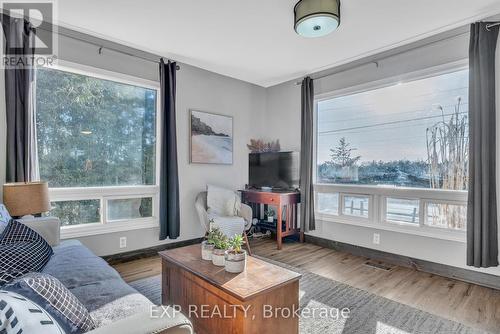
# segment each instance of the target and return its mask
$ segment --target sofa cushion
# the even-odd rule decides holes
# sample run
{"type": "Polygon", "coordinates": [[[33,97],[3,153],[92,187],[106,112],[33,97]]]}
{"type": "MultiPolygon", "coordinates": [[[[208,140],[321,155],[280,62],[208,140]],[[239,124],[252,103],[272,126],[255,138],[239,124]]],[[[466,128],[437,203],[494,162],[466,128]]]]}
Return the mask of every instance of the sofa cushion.
{"type": "Polygon", "coordinates": [[[124,282],[118,273],[101,258],[95,255],[78,241],[74,240],[63,241],[59,246],[54,247],[54,254],[42,272],[50,274],[58,279],[78,298],[89,311],[97,326],[98,327],[127,317],[133,314],[149,309],[152,304],[148,299],[124,282]]]}
{"type": "Polygon", "coordinates": [[[64,333],[64,331],[54,317],[51,316],[48,312],[32,301],[14,292],[0,290],[0,333],[5,333],[9,334],[14,333],[32,333],[55,334],[59,334],[64,333]]]}
{"type": "Polygon", "coordinates": [[[49,313],[59,324],[67,334],[80,334],[94,329],[95,325],[88,311],[80,301],[57,279],[47,274],[37,273],[30,273],[22,277],[18,278],[12,282],[7,284],[2,289],[16,293],[34,302],[49,313]]]}
{"type": "Polygon", "coordinates": [[[37,233],[23,224],[14,220],[10,220],[9,224],[0,237],[0,286],[11,281],[17,277],[19,277],[29,272],[42,270],[50,258],[53,253],[52,249],[44,239],[37,233]]]}

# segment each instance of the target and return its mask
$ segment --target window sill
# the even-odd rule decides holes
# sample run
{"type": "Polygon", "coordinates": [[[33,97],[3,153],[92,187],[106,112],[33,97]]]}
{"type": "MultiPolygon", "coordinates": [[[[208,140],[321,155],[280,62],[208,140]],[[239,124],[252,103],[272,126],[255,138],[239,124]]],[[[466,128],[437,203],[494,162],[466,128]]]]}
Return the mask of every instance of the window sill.
{"type": "Polygon", "coordinates": [[[159,226],[158,219],[134,219],[132,220],[123,220],[115,222],[108,222],[107,224],[95,223],[61,227],[61,239],[69,239],[111,233],[154,228],[159,226]]]}
{"type": "Polygon", "coordinates": [[[367,220],[363,221],[359,220],[350,219],[343,217],[316,213],[317,219],[321,221],[337,223],[357,226],[399,233],[409,234],[424,237],[466,243],[466,232],[464,231],[449,230],[424,226],[408,226],[407,224],[389,223],[386,222],[377,224],[367,220]]]}

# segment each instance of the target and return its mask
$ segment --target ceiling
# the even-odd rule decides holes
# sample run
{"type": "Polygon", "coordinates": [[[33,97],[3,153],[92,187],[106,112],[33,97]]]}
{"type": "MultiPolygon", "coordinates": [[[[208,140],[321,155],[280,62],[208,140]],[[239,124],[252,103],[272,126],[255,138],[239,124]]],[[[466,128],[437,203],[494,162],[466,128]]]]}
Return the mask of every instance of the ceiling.
{"type": "Polygon", "coordinates": [[[328,36],[309,40],[297,35],[293,29],[293,8],[296,0],[84,0],[60,0],[58,4],[58,20],[61,25],[92,34],[225,75],[266,87],[319,71],[417,40],[447,30],[500,13],[500,0],[343,0],[341,9],[342,19],[340,29],[328,36]]]}

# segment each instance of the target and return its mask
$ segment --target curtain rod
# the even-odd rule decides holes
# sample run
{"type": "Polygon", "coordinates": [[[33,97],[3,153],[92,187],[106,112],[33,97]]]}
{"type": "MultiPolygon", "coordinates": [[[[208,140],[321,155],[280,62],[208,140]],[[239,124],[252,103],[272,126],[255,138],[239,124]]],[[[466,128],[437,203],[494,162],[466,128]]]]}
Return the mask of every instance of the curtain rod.
{"type": "MultiPolygon", "coordinates": [[[[105,49],[132,57],[138,58],[147,61],[155,63],[159,63],[159,59],[163,58],[159,56],[158,57],[157,59],[153,59],[135,54],[121,50],[116,48],[105,46],[101,44],[94,42],[68,34],[63,33],[60,31],[58,31],[57,34],[92,45],[98,47],[98,51],[99,55],[101,55],[103,50],[105,49]]],[[[180,66],[176,64],[176,70],[180,70],[180,66]]]]}
{"type": "MultiPolygon", "coordinates": [[[[61,31],[61,28],[73,31],[78,34],[85,34],[74,30],[68,29],[70,28],[59,27],[57,34],[76,40],[98,47],[98,52],[101,56],[103,50],[105,49],[132,57],[138,58],[147,61],[155,63],[159,63],[159,61],[164,57],[158,56],[154,59],[124,51],[116,48],[105,46],[102,44],[90,41],[83,38],[78,37],[71,34],[65,33],[61,31]]],[[[180,66],[176,64],[176,70],[180,70],[180,66]]],[[[46,29],[42,29],[49,32],[54,32],[46,29]]],[[[89,35],[87,35],[95,38],[99,38],[89,35]]],[[[38,27],[37,29],[41,29],[43,28],[38,27]]],[[[111,42],[114,43],[116,42],[111,42]]]]}
{"type": "Polygon", "coordinates": [[[497,26],[499,26],[500,24],[500,22],[494,22],[496,23],[487,24],[486,26],[486,30],[490,31],[490,28],[497,26]]]}
{"type": "MultiPolygon", "coordinates": [[[[375,65],[377,69],[379,66],[379,61],[370,61],[372,62],[367,62],[359,65],[359,66],[347,68],[346,69],[330,73],[325,74],[318,76],[313,77],[313,74],[309,75],[313,80],[317,80],[331,76],[337,74],[345,72],[361,67],[367,66],[372,64],[376,64],[375,65]]],[[[295,82],[296,85],[300,85],[302,84],[302,80],[300,81],[295,82]]]]}
{"type": "MultiPolygon", "coordinates": [[[[335,71],[318,76],[314,76],[314,73],[308,75],[314,80],[317,80],[337,74],[349,71],[372,64],[375,64],[378,69],[381,61],[385,59],[409,52],[419,48],[424,47],[445,41],[445,40],[454,38],[469,34],[468,30],[465,32],[458,32],[455,34],[441,38],[419,45],[418,45],[384,56],[381,58],[366,62],[353,66],[347,68],[339,71],[335,71]]],[[[297,86],[302,84],[302,80],[294,82],[297,86]]],[[[368,56],[365,58],[373,57],[377,57],[377,54],[372,56],[368,56]]],[[[496,23],[493,25],[500,25],[500,22],[496,23]]],[[[389,50],[385,52],[390,52],[389,50]]],[[[338,66],[343,66],[342,64],[338,66]]],[[[404,48],[405,46],[400,47],[404,48]]]]}
{"type": "MultiPolygon", "coordinates": [[[[74,31],[68,28],[59,27],[57,34],[76,40],[89,44],[93,45],[98,47],[98,53],[101,54],[103,49],[111,50],[112,51],[147,61],[155,63],[159,63],[159,59],[161,59],[164,57],[157,56],[157,58],[153,59],[135,54],[121,50],[116,48],[104,46],[104,45],[94,42],[65,33],[61,32],[61,28],[74,31]]],[[[12,16],[5,12],[3,8],[0,8],[0,13],[8,16],[12,16]]],[[[44,29],[38,26],[37,29],[42,29],[48,32],[53,32],[52,30],[44,29]]],[[[180,66],[176,64],[176,70],[180,70],[180,66]]],[[[24,19],[29,21],[30,18],[24,17],[24,19]]],[[[77,34],[81,32],[75,31],[77,34]]],[[[90,35],[91,37],[98,38],[90,35]]],[[[83,34],[85,33],[80,33],[83,34]]]]}

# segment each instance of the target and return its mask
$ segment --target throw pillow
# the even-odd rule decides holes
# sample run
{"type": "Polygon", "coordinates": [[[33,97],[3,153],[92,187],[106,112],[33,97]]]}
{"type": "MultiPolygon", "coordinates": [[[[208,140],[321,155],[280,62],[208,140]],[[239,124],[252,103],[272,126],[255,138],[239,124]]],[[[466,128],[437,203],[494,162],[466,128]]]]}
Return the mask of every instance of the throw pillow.
{"type": "Polygon", "coordinates": [[[33,271],[41,271],[52,255],[53,251],[49,244],[37,233],[25,225],[14,220],[10,220],[8,225],[0,237],[0,286],[16,278],[33,271]]]}
{"type": "Polygon", "coordinates": [[[62,334],[66,333],[59,325],[55,319],[46,311],[34,302],[16,293],[0,290],[0,333],[12,334],[27,333],[62,334]]]}
{"type": "Polygon", "coordinates": [[[13,292],[18,294],[33,301],[50,314],[67,333],[77,334],[89,331],[95,328],[95,324],[88,311],[82,303],[56,278],[50,275],[41,273],[31,273],[19,278],[4,286],[3,290],[13,292]]]}
{"type": "Polygon", "coordinates": [[[0,236],[4,230],[11,219],[12,219],[9,213],[4,204],[0,204],[0,236]]]}
{"type": "Polygon", "coordinates": [[[221,216],[237,216],[239,212],[241,204],[239,198],[235,192],[227,189],[212,185],[207,185],[207,205],[209,212],[221,216]]]}

